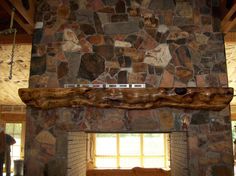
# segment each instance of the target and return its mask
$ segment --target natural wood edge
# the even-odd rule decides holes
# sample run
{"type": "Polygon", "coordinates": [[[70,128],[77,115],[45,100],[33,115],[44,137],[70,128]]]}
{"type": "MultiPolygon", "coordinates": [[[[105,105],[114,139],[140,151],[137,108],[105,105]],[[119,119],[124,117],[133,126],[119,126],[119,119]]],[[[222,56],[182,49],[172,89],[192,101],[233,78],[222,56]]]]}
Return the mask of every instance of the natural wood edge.
{"type": "Polygon", "coordinates": [[[45,109],[49,109],[63,107],[68,107],[91,106],[101,108],[110,108],[133,109],[148,109],[164,107],[181,108],[197,110],[199,109],[208,110],[221,110],[229,104],[233,97],[233,88],[157,88],[135,89],[111,89],[87,88],[83,87],[81,88],[35,88],[31,89],[29,88],[19,89],[19,95],[24,103],[28,106],[36,108],[45,109]]]}

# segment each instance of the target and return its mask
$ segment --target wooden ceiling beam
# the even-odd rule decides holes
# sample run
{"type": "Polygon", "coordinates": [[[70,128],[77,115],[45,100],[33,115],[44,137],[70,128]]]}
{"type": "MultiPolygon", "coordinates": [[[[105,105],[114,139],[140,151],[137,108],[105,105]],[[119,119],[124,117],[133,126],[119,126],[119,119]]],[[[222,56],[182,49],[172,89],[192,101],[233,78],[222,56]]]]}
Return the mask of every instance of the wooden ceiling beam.
{"type": "Polygon", "coordinates": [[[223,33],[226,33],[230,31],[236,24],[236,18],[235,18],[232,20],[233,15],[236,13],[236,2],[224,17],[221,23],[221,28],[223,33]]]}
{"type": "MultiPolygon", "coordinates": [[[[33,32],[33,26],[29,24],[24,22],[24,20],[17,14],[19,13],[15,13],[14,19],[27,33],[27,34],[31,35],[33,32]]],[[[0,5],[10,16],[12,12],[12,7],[10,7],[10,5],[5,1],[7,0],[0,0],[0,5]]]]}
{"type": "MultiPolygon", "coordinates": [[[[27,34],[17,34],[16,37],[16,44],[32,44],[32,36],[27,34]]],[[[13,35],[0,35],[0,44],[12,44],[13,42],[13,35]]]]}
{"type": "Polygon", "coordinates": [[[35,6],[35,1],[33,0],[28,0],[29,4],[29,8],[28,10],[26,9],[25,8],[22,3],[22,1],[18,0],[9,0],[10,2],[22,16],[33,28],[34,24],[34,20],[35,6]]]}

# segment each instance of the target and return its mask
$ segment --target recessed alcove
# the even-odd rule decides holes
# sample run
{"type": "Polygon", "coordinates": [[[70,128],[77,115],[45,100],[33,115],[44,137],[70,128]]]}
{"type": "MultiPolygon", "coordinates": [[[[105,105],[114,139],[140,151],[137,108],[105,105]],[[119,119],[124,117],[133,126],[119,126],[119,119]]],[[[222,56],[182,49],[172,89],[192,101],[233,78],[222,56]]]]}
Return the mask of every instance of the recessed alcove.
{"type": "Polygon", "coordinates": [[[74,176],[79,175],[83,176],[102,175],[138,175],[143,174],[143,176],[152,174],[153,175],[161,174],[163,175],[175,175],[170,172],[181,174],[185,176],[189,175],[188,167],[187,132],[156,133],[95,133],[73,132],[68,132],[67,171],[67,176],[74,176]]]}

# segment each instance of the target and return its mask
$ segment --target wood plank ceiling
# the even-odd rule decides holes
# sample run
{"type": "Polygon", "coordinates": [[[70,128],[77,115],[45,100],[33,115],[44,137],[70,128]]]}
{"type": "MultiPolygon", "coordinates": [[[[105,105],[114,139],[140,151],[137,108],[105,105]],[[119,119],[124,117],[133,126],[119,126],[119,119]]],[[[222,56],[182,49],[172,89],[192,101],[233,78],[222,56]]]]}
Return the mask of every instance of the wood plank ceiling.
{"type": "MultiPolygon", "coordinates": [[[[17,35],[17,44],[15,55],[15,63],[13,67],[13,76],[12,80],[8,80],[9,72],[9,62],[11,51],[13,36],[11,35],[4,36],[0,34],[0,89],[1,87],[0,96],[0,105],[4,104],[7,105],[16,105],[23,104],[18,96],[18,88],[24,88],[28,87],[28,83],[30,62],[31,45],[33,26],[33,20],[35,5],[35,0],[0,0],[0,31],[9,28],[10,20],[10,16],[12,7],[15,7],[16,11],[14,26],[18,30],[17,35]]],[[[229,86],[236,88],[236,23],[236,4],[236,0],[220,0],[221,4],[220,15],[221,13],[222,22],[221,26],[222,30],[225,34],[225,42],[227,61],[227,65],[229,80],[229,86]]],[[[231,102],[236,108],[236,98],[231,102]]]]}

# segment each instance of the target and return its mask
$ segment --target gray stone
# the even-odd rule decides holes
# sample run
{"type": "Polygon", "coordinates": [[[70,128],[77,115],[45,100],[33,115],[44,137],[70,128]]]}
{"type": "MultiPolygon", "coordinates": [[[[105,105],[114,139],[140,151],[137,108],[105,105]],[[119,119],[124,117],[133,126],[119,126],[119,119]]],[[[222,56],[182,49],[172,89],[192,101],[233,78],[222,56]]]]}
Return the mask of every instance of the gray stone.
{"type": "Polygon", "coordinates": [[[105,5],[111,6],[116,5],[116,3],[120,0],[102,0],[105,5]]]}
{"type": "Polygon", "coordinates": [[[209,112],[205,111],[200,111],[198,112],[193,114],[191,119],[191,123],[192,125],[196,125],[205,124],[210,122],[209,116],[209,112]]]}
{"type": "Polygon", "coordinates": [[[69,80],[71,82],[67,82],[71,84],[76,83],[77,78],[76,80],[76,78],[78,71],[80,67],[81,58],[80,57],[80,53],[78,52],[67,52],[66,51],[65,56],[68,60],[68,64],[69,70],[68,74],[69,80]]]}
{"type": "Polygon", "coordinates": [[[172,9],[172,11],[175,7],[175,3],[174,0],[152,0],[150,4],[149,5],[149,9],[154,10],[158,10],[156,9],[163,10],[172,9]]]}
{"type": "Polygon", "coordinates": [[[46,70],[46,56],[41,56],[43,57],[32,57],[31,62],[30,74],[31,76],[34,75],[42,75],[46,70]]]}
{"type": "Polygon", "coordinates": [[[109,35],[120,34],[129,34],[131,33],[138,32],[140,28],[139,26],[139,22],[137,21],[132,21],[128,22],[121,22],[109,24],[105,24],[104,26],[104,30],[105,34],[109,35]]]}

